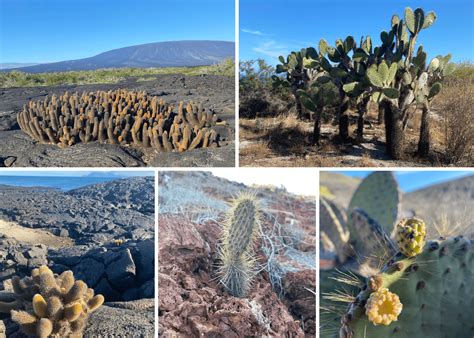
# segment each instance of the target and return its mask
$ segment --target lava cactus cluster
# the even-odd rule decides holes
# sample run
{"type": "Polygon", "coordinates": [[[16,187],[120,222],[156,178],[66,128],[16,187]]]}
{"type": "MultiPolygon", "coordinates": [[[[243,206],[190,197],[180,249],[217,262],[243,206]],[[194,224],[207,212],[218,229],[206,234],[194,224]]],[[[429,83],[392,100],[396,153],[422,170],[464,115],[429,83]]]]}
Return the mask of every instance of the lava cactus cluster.
{"type": "Polygon", "coordinates": [[[85,143],[97,141],[101,143],[131,145],[146,148],[152,147],[158,151],[183,151],[201,147],[218,147],[219,135],[214,127],[220,123],[216,114],[203,108],[200,104],[180,102],[177,108],[154,96],[150,96],[145,92],[137,92],[120,89],[113,91],[98,91],[93,93],[71,94],[67,92],[59,96],[53,95],[42,100],[29,102],[18,115],[18,122],[21,129],[32,138],[42,143],[51,143],[63,148],[79,143],[85,143]]]}
{"type": "Polygon", "coordinates": [[[104,303],[104,296],[94,294],[94,290],[88,287],[83,281],[75,279],[72,271],[66,271],[59,275],[54,273],[46,265],[32,270],[31,275],[21,279],[16,275],[12,280],[12,285],[14,292],[13,296],[15,300],[11,302],[0,302],[0,313],[11,313],[11,319],[19,325],[21,332],[30,337],[44,338],[49,337],[82,337],[90,315],[104,303]]]}

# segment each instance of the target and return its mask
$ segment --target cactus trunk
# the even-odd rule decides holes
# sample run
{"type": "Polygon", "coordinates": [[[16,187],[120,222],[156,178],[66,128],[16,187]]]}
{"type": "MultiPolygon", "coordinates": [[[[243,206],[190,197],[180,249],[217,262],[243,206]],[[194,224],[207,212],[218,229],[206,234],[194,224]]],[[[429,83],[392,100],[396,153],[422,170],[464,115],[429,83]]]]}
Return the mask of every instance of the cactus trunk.
{"type": "Polygon", "coordinates": [[[428,155],[430,148],[430,112],[429,108],[428,103],[424,103],[422,107],[422,114],[421,121],[420,134],[418,146],[418,152],[419,156],[423,156],[424,157],[428,155]]]}
{"type": "Polygon", "coordinates": [[[349,114],[348,116],[349,110],[349,105],[350,101],[348,96],[342,91],[341,92],[341,103],[339,106],[339,110],[338,114],[339,118],[339,136],[342,141],[346,141],[348,139],[349,135],[349,114]]]}
{"type": "Polygon", "coordinates": [[[315,112],[314,120],[315,118],[314,124],[313,139],[312,141],[313,145],[318,145],[320,144],[321,126],[321,121],[323,109],[323,107],[317,106],[318,111],[315,112]]]}
{"type": "Polygon", "coordinates": [[[386,139],[386,153],[392,157],[393,159],[398,160],[402,158],[404,151],[404,136],[402,119],[402,115],[400,109],[394,104],[388,101],[384,102],[385,117],[386,139]]]}
{"type": "Polygon", "coordinates": [[[300,98],[297,92],[299,88],[298,89],[295,85],[293,88],[293,93],[295,100],[295,106],[298,119],[303,120],[307,119],[306,118],[302,103],[300,98]]]}
{"type": "Polygon", "coordinates": [[[361,101],[359,105],[358,110],[359,116],[358,114],[357,129],[357,142],[361,142],[363,139],[364,119],[365,115],[368,111],[370,99],[370,97],[366,97],[361,101]]]}
{"type": "Polygon", "coordinates": [[[378,110],[378,117],[377,121],[379,125],[383,123],[384,121],[385,111],[385,107],[383,105],[379,105],[378,110]]]}

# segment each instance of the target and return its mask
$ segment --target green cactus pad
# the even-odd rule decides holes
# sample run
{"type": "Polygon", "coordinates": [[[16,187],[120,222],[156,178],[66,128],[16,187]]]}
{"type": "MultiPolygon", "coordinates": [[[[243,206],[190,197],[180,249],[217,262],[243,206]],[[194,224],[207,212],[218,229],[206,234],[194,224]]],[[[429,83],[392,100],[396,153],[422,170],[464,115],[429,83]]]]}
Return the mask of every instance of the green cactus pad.
{"type": "MultiPolygon", "coordinates": [[[[391,235],[398,216],[400,205],[400,194],[398,185],[396,180],[391,172],[382,171],[371,174],[361,182],[354,194],[350,202],[348,209],[349,213],[356,208],[362,209],[376,222],[382,227],[386,234],[391,235]]],[[[358,229],[354,229],[349,222],[349,229],[352,234],[357,233],[358,229]]]]}
{"type": "Polygon", "coordinates": [[[429,101],[430,100],[440,93],[442,88],[442,86],[440,82],[435,82],[430,89],[428,97],[429,101]]]}
{"type": "Polygon", "coordinates": [[[365,286],[348,309],[342,320],[342,326],[340,332],[340,337],[350,337],[354,338],[373,337],[383,338],[388,337],[446,337],[469,338],[474,336],[474,279],[474,243],[460,236],[455,238],[444,239],[428,242],[420,256],[408,258],[401,254],[395,255],[382,269],[380,273],[368,279],[365,286]],[[403,308],[396,321],[392,321],[389,325],[374,325],[368,318],[366,314],[366,307],[367,301],[373,292],[385,288],[398,296],[403,308]]]}
{"type": "Polygon", "coordinates": [[[435,12],[431,11],[432,12],[427,13],[425,17],[424,18],[424,22],[422,28],[425,29],[429,27],[435,22],[437,17],[436,16],[435,12]]]}
{"type": "Polygon", "coordinates": [[[390,99],[395,99],[399,97],[400,95],[400,93],[398,89],[392,88],[383,88],[382,91],[383,94],[390,99]]]}
{"type": "Polygon", "coordinates": [[[412,9],[408,7],[405,10],[405,20],[407,27],[410,31],[412,33],[416,32],[415,31],[415,17],[412,9]]]}
{"type": "Polygon", "coordinates": [[[352,269],[365,276],[372,274],[381,266],[383,262],[396,253],[396,247],[392,240],[387,235],[380,225],[366,214],[363,210],[357,208],[352,210],[349,216],[350,221],[349,223],[352,227],[350,240],[349,243],[354,251],[353,256],[357,258],[357,263],[352,269]]]}
{"type": "Polygon", "coordinates": [[[376,65],[372,65],[372,66],[368,68],[366,73],[367,77],[372,85],[379,88],[383,87],[383,79],[382,75],[378,73],[377,67],[376,65]]]}

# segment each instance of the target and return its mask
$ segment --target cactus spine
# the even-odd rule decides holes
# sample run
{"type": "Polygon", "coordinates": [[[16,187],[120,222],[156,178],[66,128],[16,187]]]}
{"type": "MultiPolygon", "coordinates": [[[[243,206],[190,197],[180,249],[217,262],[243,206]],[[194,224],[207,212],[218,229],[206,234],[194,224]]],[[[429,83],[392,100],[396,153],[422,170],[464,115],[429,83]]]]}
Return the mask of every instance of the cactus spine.
{"type": "Polygon", "coordinates": [[[245,297],[250,287],[254,273],[255,260],[253,252],[253,246],[259,227],[259,208],[255,196],[250,193],[241,193],[232,203],[223,227],[221,242],[221,246],[219,254],[221,263],[219,267],[218,273],[221,283],[231,295],[238,297],[245,297]]]}

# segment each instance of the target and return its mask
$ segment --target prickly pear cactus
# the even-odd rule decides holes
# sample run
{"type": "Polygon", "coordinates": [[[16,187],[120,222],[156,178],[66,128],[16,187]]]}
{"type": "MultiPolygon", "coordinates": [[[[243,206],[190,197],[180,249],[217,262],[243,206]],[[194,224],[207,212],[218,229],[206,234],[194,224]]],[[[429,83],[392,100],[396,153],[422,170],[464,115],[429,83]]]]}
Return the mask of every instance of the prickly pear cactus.
{"type": "MultiPolygon", "coordinates": [[[[397,218],[399,212],[401,199],[398,184],[392,172],[380,171],[371,174],[362,181],[353,195],[348,208],[349,213],[356,208],[364,210],[372,219],[378,223],[389,236],[392,234],[397,218]]],[[[364,241],[363,237],[357,236],[357,229],[354,229],[349,219],[348,226],[352,239],[359,241],[364,241]]]]}
{"type": "Polygon", "coordinates": [[[343,263],[347,260],[348,256],[347,246],[350,235],[346,227],[346,216],[343,208],[340,207],[335,203],[325,198],[320,198],[320,231],[328,237],[337,253],[339,262],[343,263]]]}
{"type": "Polygon", "coordinates": [[[342,326],[340,330],[340,337],[362,337],[454,337],[465,338],[474,336],[474,293],[474,243],[460,236],[453,238],[436,240],[428,242],[420,253],[412,257],[408,257],[399,252],[382,268],[381,272],[367,279],[366,283],[342,319],[342,326]]]}
{"type": "Polygon", "coordinates": [[[352,248],[354,251],[351,255],[356,258],[356,265],[349,268],[356,271],[363,276],[367,276],[371,274],[383,264],[383,262],[395,254],[397,250],[395,245],[378,223],[374,220],[362,209],[356,208],[351,212],[350,217],[352,225],[357,229],[357,236],[364,239],[364,241],[354,243],[351,241],[352,248]]]}
{"type": "Polygon", "coordinates": [[[225,222],[223,228],[221,248],[219,253],[221,264],[218,271],[221,283],[231,295],[238,297],[245,297],[250,287],[254,273],[255,259],[253,253],[253,246],[259,227],[259,209],[254,195],[250,193],[241,193],[232,203],[225,222]]]}
{"type": "Polygon", "coordinates": [[[30,336],[42,337],[81,337],[90,314],[103,304],[105,298],[101,295],[94,295],[94,291],[88,287],[83,281],[76,281],[71,271],[66,271],[59,275],[55,275],[46,265],[33,270],[30,277],[11,279],[19,307],[11,310],[11,317],[13,321],[19,324],[21,331],[30,336]]]}

